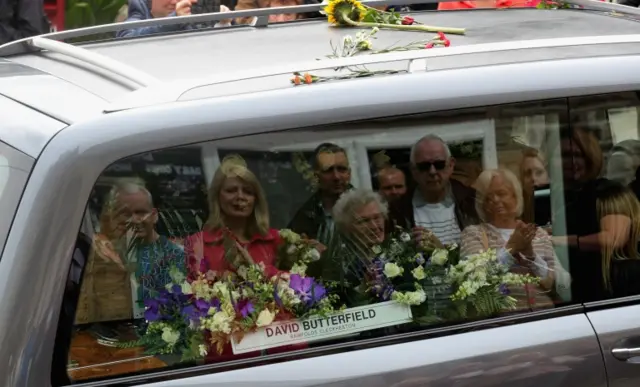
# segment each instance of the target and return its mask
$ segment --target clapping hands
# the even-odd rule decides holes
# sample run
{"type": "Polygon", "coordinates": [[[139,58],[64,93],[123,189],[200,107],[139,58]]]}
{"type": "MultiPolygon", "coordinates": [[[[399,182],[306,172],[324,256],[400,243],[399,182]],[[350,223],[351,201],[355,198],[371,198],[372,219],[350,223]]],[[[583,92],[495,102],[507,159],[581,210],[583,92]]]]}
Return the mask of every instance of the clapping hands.
{"type": "Polygon", "coordinates": [[[518,220],[516,227],[508,242],[507,243],[506,248],[510,251],[511,255],[518,259],[522,256],[529,257],[533,257],[533,250],[532,243],[537,231],[537,226],[534,224],[528,224],[518,220]]]}

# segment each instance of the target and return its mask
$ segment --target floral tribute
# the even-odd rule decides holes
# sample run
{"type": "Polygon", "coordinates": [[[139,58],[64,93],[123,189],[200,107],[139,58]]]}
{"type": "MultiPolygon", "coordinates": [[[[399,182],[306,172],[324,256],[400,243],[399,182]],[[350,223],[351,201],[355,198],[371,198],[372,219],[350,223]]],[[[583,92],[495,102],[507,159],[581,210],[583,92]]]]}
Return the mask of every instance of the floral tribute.
{"type": "Polygon", "coordinates": [[[440,31],[447,33],[464,35],[465,28],[457,28],[441,27],[422,25],[418,23],[411,17],[402,17],[399,13],[383,11],[374,8],[366,6],[356,0],[328,0],[324,10],[328,18],[328,22],[333,25],[345,27],[366,27],[370,28],[374,27],[397,30],[410,31],[435,32],[440,31]]]}
{"type": "MultiPolygon", "coordinates": [[[[330,42],[332,54],[326,56],[327,58],[332,59],[348,57],[364,54],[380,54],[400,51],[404,51],[428,49],[439,47],[448,47],[452,44],[450,40],[442,31],[438,31],[436,35],[430,39],[417,40],[403,45],[396,44],[382,49],[374,49],[372,41],[376,39],[376,35],[379,31],[379,27],[374,27],[367,31],[360,31],[356,33],[355,37],[348,35],[344,36],[341,43],[335,46],[330,42]]],[[[334,76],[319,76],[312,74],[295,72],[290,81],[294,86],[307,85],[315,83],[320,83],[335,80],[340,80],[367,77],[378,75],[386,75],[404,72],[399,70],[378,70],[372,71],[363,66],[348,67],[346,73],[334,76]]],[[[412,18],[404,17],[410,19],[411,24],[414,22],[412,18]]],[[[343,68],[335,68],[336,72],[343,68]]]]}
{"type": "MultiPolygon", "coordinates": [[[[412,307],[412,313],[417,321],[437,317],[438,311],[434,310],[433,303],[427,302],[429,298],[427,290],[436,287],[445,288],[449,287],[444,280],[446,268],[451,262],[457,262],[459,258],[459,247],[455,244],[437,247],[428,243],[417,243],[409,233],[399,229],[382,244],[373,248],[375,256],[367,277],[365,286],[368,293],[375,299],[379,301],[387,301],[392,300],[412,307]]],[[[446,289],[440,289],[443,293],[448,293],[446,289]]]]}
{"type": "Polygon", "coordinates": [[[520,286],[538,283],[539,279],[528,274],[524,275],[509,272],[509,267],[499,262],[497,257],[496,250],[490,249],[483,252],[469,256],[452,266],[447,271],[446,280],[452,287],[454,291],[451,297],[457,312],[460,318],[489,316],[515,308],[517,300],[510,296],[509,286],[520,286]]]}
{"type": "Polygon", "coordinates": [[[339,298],[330,294],[328,285],[305,274],[306,264],[319,257],[319,253],[311,243],[289,230],[283,230],[279,233],[285,243],[280,252],[289,256],[281,258],[292,263],[291,273],[281,272],[270,277],[265,274],[265,267],[261,264],[244,264],[235,270],[219,274],[211,271],[200,273],[189,279],[178,270],[171,270],[172,281],[156,298],[145,300],[145,318],[148,324],[146,331],[138,340],[125,344],[126,347],[143,346],[147,354],[181,354],[183,361],[195,360],[204,357],[213,349],[220,355],[231,340],[241,341],[245,334],[269,325],[274,321],[308,317],[315,315],[324,316],[335,311],[334,305],[339,298]]]}

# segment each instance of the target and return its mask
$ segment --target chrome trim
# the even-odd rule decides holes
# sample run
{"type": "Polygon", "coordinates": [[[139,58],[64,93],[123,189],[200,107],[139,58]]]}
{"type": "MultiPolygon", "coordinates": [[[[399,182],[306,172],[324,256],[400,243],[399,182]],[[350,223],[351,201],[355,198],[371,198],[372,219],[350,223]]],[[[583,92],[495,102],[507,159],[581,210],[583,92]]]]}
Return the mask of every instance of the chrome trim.
{"type": "Polygon", "coordinates": [[[42,49],[61,54],[95,66],[115,74],[132,81],[144,87],[160,83],[160,80],[123,63],[97,53],[69,44],[57,41],[44,37],[35,37],[30,40],[30,45],[36,48],[42,49]]]}
{"type": "Polygon", "coordinates": [[[640,43],[640,34],[628,35],[595,36],[512,41],[471,45],[466,46],[450,47],[445,50],[423,50],[394,52],[381,54],[312,61],[267,67],[255,70],[249,74],[245,71],[224,74],[205,79],[185,80],[180,80],[163,83],[134,91],[107,107],[104,112],[111,112],[178,101],[184,94],[197,88],[232,82],[256,79],[280,75],[289,75],[295,72],[304,72],[382,63],[432,58],[493,52],[588,45],[609,44],[640,43]]]}

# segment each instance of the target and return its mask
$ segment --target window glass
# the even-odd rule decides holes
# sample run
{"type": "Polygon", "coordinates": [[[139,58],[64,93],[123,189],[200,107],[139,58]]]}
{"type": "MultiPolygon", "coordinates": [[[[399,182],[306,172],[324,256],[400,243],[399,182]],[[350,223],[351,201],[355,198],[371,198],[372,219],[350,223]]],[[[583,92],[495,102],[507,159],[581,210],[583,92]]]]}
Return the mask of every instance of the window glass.
{"type": "Polygon", "coordinates": [[[90,199],[96,231],[83,276],[69,358],[68,376],[76,381],[201,364],[213,364],[323,346],[512,315],[517,316],[574,303],[605,299],[635,292],[624,270],[634,270],[637,247],[636,225],[638,204],[632,189],[640,157],[616,138],[618,131],[638,133],[636,118],[611,119],[616,113],[638,105],[633,94],[554,100],[337,125],[250,136],[157,151],[124,159],[106,169],[90,199]]]}
{"type": "Polygon", "coordinates": [[[29,172],[32,166],[32,159],[20,152],[0,141],[0,215],[0,255],[1,258],[2,253],[18,203],[28,177],[29,172]]]}

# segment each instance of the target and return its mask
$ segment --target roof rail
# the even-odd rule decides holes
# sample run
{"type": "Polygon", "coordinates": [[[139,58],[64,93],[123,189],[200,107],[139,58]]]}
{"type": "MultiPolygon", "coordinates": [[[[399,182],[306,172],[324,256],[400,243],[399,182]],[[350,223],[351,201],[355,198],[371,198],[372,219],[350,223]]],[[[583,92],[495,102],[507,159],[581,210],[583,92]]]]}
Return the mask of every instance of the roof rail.
{"type": "MultiPolygon", "coordinates": [[[[162,26],[219,21],[229,19],[256,17],[254,25],[242,25],[224,28],[263,27],[268,25],[268,19],[269,15],[310,13],[321,11],[326,5],[318,3],[305,5],[254,9],[219,13],[221,12],[175,17],[168,17],[107,24],[83,28],[68,30],[41,35],[41,37],[57,40],[63,40],[119,31],[128,29],[155,26],[162,26]]],[[[369,6],[392,5],[423,4],[458,1],[459,0],[363,0],[362,3],[369,6]]],[[[29,39],[27,38],[0,45],[0,57],[22,54],[34,50],[23,43],[29,39]]]]}
{"type": "Polygon", "coordinates": [[[305,72],[402,61],[409,61],[409,72],[415,71],[417,66],[411,62],[419,60],[425,65],[421,68],[427,70],[427,60],[431,58],[521,50],[604,44],[640,43],[640,34],[632,35],[614,35],[543,39],[489,43],[464,46],[450,47],[445,50],[427,50],[405,51],[332,59],[317,60],[301,63],[294,63],[257,69],[248,75],[247,71],[235,72],[201,79],[172,81],[133,91],[105,109],[105,113],[135,108],[179,101],[184,94],[195,89],[214,85],[281,75],[291,75],[295,72],[305,72]]]}
{"type": "Polygon", "coordinates": [[[100,54],[75,46],[43,37],[35,37],[30,39],[29,44],[35,48],[42,49],[61,54],[95,66],[120,76],[136,83],[141,86],[146,87],[160,83],[158,79],[127,65],[100,54]]]}

